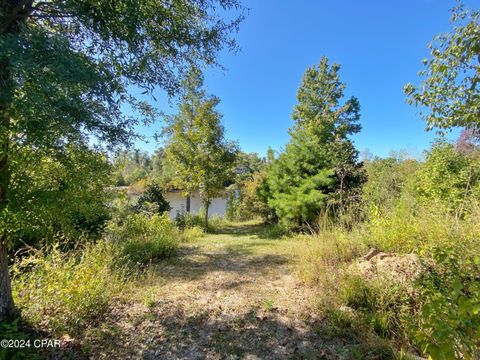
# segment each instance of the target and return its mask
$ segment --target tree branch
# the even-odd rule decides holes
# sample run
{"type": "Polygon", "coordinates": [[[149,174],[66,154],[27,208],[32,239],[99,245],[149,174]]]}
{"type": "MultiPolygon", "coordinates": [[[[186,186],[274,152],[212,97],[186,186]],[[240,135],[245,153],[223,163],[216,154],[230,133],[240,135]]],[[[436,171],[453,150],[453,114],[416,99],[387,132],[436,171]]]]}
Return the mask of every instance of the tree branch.
{"type": "MultiPolygon", "coordinates": [[[[0,34],[8,33],[11,29],[11,26],[17,23],[19,19],[23,23],[34,10],[32,6],[34,0],[21,0],[16,4],[9,10],[9,14],[4,17],[1,21],[0,26],[0,34]]],[[[6,11],[9,9],[5,9],[6,11]]]]}

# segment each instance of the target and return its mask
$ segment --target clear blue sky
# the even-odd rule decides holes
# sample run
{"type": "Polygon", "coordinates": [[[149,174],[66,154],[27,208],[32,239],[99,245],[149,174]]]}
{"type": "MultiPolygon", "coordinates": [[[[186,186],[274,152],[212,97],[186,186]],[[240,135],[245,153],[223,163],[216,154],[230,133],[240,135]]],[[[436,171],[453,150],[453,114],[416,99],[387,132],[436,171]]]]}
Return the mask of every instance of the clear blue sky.
{"type": "MultiPolygon", "coordinates": [[[[230,139],[238,140],[243,150],[264,155],[269,146],[279,151],[288,141],[288,128],[292,125],[291,114],[296,101],[296,92],[306,68],[317,63],[323,55],[342,65],[340,77],[347,84],[346,95],[358,97],[362,108],[362,132],[353,138],[357,147],[361,151],[367,148],[375,155],[387,156],[390,150],[406,149],[414,155],[420,155],[429,145],[436,134],[424,132],[424,124],[418,115],[418,110],[406,104],[402,88],[406,82],[418,83],[417,72],[422,69],[422,59],[429,56],[427,45],[437,33],[449,30],[450,9],[457,4],[452,0],[409,0],[397,1],[375,0],[299,0],[295,1],[279,0],[244,0],[243,2],[250,10],[236,37],[241,50],[238,54],[221,53],[219,60],[228,70],[211,69],[206,72],[205,84],[208,91],[220,97],[221,101],[219,109],[224,115],[223,121],[230,139]]],[[[157,107],[169,113],[175,112],[175,106],[168,107],[164,96],[157,92],[157,107]]],[[[160,123],[140,130],[148,136],[162,127],[160,123]]],[[[151,151],[157,146],[153,140],[149,144],[137,143],[138,147],[151,151]]],[[[467,5],[475,6],[475,1],[466,1],[467,5]]]]}

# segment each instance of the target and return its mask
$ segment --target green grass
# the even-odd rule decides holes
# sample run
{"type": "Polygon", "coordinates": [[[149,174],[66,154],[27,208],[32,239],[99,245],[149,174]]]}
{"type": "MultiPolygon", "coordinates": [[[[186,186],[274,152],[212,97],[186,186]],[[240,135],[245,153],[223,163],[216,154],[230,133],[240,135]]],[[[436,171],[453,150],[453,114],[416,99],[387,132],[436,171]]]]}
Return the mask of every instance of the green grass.
{"type": "Polygon", "coordinates": [[[215,229],[215,232],[207,234],[201,238],[197,238],[195,242],[195,246],[199,246],[203,251],[219,251],[245,255],[292,254],[291,248],[300,241],[297,237],[284,236],[283,230],[278,230],[278,227],[273,225],[264,225],[257,220],[240,223],[229,223],[220,227],[215,229]]]}

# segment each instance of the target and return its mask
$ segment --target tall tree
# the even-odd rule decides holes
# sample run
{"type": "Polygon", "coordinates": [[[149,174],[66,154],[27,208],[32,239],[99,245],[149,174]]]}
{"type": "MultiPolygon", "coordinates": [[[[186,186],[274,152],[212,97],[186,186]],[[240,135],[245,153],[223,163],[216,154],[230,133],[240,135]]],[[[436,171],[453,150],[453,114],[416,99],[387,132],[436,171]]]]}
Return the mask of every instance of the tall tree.
{"type": "Polygon", "coordinates": [[[185,92],[180,101],[178,114],[167,118],[168,125],[165,129],[165,133],[168,137],[166,149],[166,161],[173,170],[172,184],[181,189],[185,196],[189,197],[194,190],[198,189],[205,212],[205,228],[208,229],[208,213],[211,200],[220,194],[225,187],[227,181],[233,177],[232,173],[236,155],[238,151],[235,143],[225,140],[224,129],[221,123],[221,114],[215,109],[219,102],[217,97],[209,95],[202,89],[204,79],[198,69],[192,68],[184,81],[185,92]]]}
{"type": "Polygon", "coordinates": [[[353,97],[342,103],[345,84],[341,82],[338,74],[340,66],[336,64],[329,66],[327,57],[323,57],[318,65],[310,68],[306,71],[297,94],[298,104],[294,107],[293,116],[295,124],[290,133],[291,138],[284,151],[273,162],[268,171],[267,185],[269,196],[268,204],[274,209],[281,222],[291,227],[301,226],[315,222],[321,210],[329,203],[336,209],[343,209],[352,192],[363,180],[361,165],[357,160],[358,154],[348,136],[361,130],[358,123],[360,106],[357,99],[353,97]]]}
{"type": "MultiPolygon", "coordinates": [[[[190,64],[215,64],[218,51],[226,46],[234,49],[235,45],[230,35],[242,19],[242,15],[231,21],[225,21],[217,16],[216,7],[238,10],[240,6],[237,0],[184,0],[180,1],[138,0],[105,1],[101,0],[0,0],[0,213],[3,218],[8,216],[9,185],[11,177],[10,155],[24,148],[61,150],[69,143],[86,144],[93,138],[112,146],[129,142],[134,134],[131,128],[140,121],[153,121],[154,113],[150,106],[127,93],[129,87],[137,87],[150,94],[158,85],[172,95],[177,91],[180,77],[190,64]],[[138,116],[131,116],[121,111],[128,107],[136,111],[138,116]]],[[[0,232],[0,321],[12,313],[13,306],[8,269],[7,249],[10,241],[6,226],[1,223],[0,232]]]]}
{"type": "Polygon", "coordinates": [[[452,18],[453,28],[451,32],[438,35],[429,46],[431,53],[431,58],[422,60],[426,68],[419,73],[424,79],[419,87],[408,83],[403,89],[408,96],[408,102],[416,106],[426,107],[429,111],[421,114],[426,121],[428,130],[433,128],[448,129],[455,126],[480,128],[480,11],[469,10],[460,5],[453,10],[452,18]]]}

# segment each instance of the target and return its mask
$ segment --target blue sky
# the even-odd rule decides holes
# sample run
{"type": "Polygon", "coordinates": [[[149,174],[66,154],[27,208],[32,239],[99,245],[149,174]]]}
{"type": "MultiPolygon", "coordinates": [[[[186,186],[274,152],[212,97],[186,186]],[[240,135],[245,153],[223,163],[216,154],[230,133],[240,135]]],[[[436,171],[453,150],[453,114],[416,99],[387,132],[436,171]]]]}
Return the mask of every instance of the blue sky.
{"type": "MultiPolygon", "coordinates": [[[[452,0],[405,0],[401,1],[371,0],[299,0],[295,1],[279,0],[244,0],[243,2],[250,10],[236,37],[241,50],[238,54],[220,53],[219,61],[227,70],[216,68],[207,70],[205,80],[207,91],[221,98],[219,109],[224,115],[223,120],[228,138],[238,140],[243,150],[264,155],[269,146],[279,151],[289,140],[288,131],[292,124],[291,113],[296,101],[296,93],[303,74],[308,67],[317,63],[323,55],[342,65],[340,74],[342,81],[347,83],[346,96],[354,95],[359,99],[362,109],[362,131],[353,138],[357,148],[361,151],[367,148],[375,155],[387,156],[391,150],[405,150],[418,157],[429,145],[436,134],[424,132],[424,124],[418,115],[418,110],[406,104],[402,88],[406,82],[419,83],[417,72],[422,69],[422,59],[429,56],[427,45],[437,33],[450,30],[450,9],[457,4],[452,0]]],[[[175,107],[167,102],[165,96],[157,92],[157,103],[153,104],[167,113],[175,113],[175,107]]],[[[137,143],[138,147],[151,152],[157,145],[153,140],[148,143],[137,143]]],[[[159,123],[148,128],[140,129],[141,133],[151,135],[163,125],[159,123]]],[[[472,0],[465,4],[475,5],[472,0]]]]}

